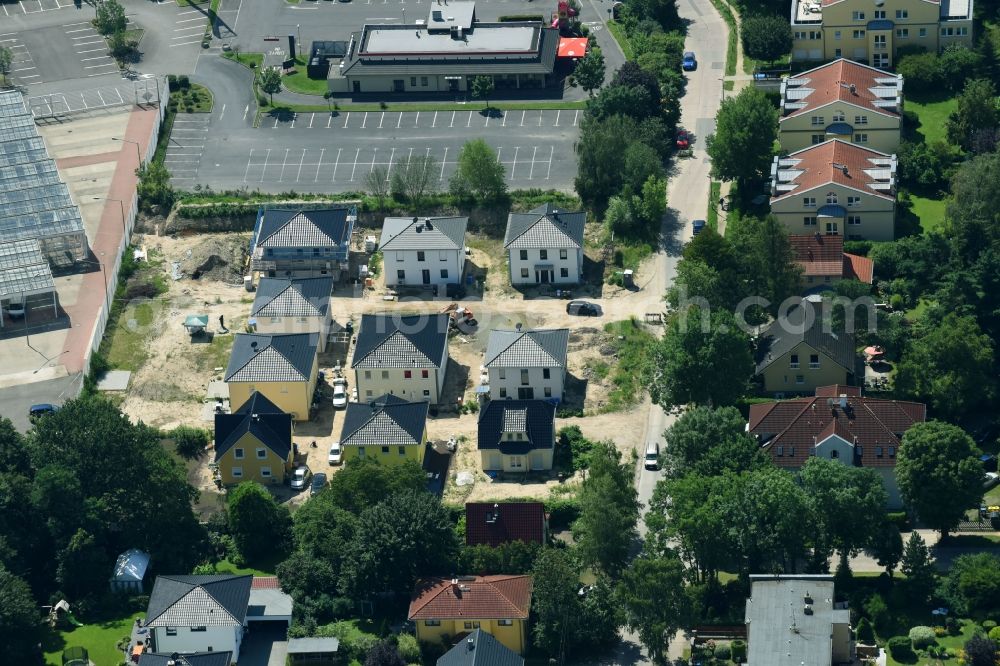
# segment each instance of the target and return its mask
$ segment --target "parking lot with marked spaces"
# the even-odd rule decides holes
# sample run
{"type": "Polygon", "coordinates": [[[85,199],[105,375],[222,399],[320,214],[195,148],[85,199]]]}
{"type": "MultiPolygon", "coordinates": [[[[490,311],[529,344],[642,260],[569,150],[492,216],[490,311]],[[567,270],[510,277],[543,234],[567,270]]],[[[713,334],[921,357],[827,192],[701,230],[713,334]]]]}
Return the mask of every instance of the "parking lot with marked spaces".
{"type": "Polygon", "coordinates": [[[190,5],[186,7],[179,7],[174,23],[169,43],[171,48],[184,46],[199,43],[202,38],[208,18],[207,5],[203,8],[190,5]]]}
{"type": "Polygon", "coordinates": [[[103,86],[80,91],[55,92],[42,95],[28,96],[27,103],[36,119],[74,112],[94,110],[102,108],[136,104],[140,105],[157,100],[157,82],[152,76],[138,81],[123,83],[116,86],[103,86]]]}
{"type": "Polygon", "coordinates": [[[7,16],[21,15],[78,7],[76,0],[19,0],[19,2],[8,2],[0,3],[0,7],[7,16]]]}
{"type": "Polygon", "coordinates": [[[436,111],[414,112],[377,111],[369,112],[307,113],[264,116],[259,126],[264,129],[328,130],[362,130],[374,133],[378,131],[434,130],[469,129],[518,130],[544,128],[560,128],[567,129],[577,127],[582,116],[582,110],[515,110],[511,111],[494,111],[492,115],[485,115],[478,111],[436,111]]]}
{"type": "MultiPolygon", "coordinates": [[[[66,39],[71,45],[77,61],[83,70],[82,75],[86,77],[93,77],[116,72],[118,68],[116,61],[109,56],[107,44],[105,40],[93,27],[89,22],[81,22],[67,25],[63,27],[66,39]]],[[[75,77],[67,76],[63,78],[77,78],[75,77]]]]}
{"type": "Polygon", "coordinates": [[[23,85],[30,85],[42,82],[38,69],[26,45],[22,42],[17,33],[0,34],[0,47],[5,47],[11,50],[13,57],[9,75],[17,82],[23,85]]]}
{"type": "Polygon", "coordinates": [[[205,149],[211,118],[209,114],[180,114],[176,115],[164,162],[170,173],[175,186],[188,187],[194,185],[199,166],[205,149]]]}

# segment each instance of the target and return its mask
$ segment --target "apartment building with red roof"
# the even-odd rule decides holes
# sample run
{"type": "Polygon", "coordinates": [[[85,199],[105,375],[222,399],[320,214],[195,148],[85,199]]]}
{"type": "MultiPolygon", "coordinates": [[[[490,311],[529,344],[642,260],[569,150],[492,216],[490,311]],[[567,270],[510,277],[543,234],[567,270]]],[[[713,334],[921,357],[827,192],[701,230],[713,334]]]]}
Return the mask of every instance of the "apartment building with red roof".
{"type": "Polygon", "coordinates": [[[777,466],[791,470],[799,470],[812,455],[835,460],[847,465],[869,467],[879,472],[888,495],[888,508],[898,510],[902,505],[894,470],[903,435],[913,424],[926,421],[926,406],[921,403],[864,397],[860,387],[834,385],[817,388],[814,396],[750,405],[748,432],[755,437],[777,466]]]}
{"type": "Polygon", "coordinates": [[[810,235],[792,235],[788,237],[795,260],[803,271],[803,288],[807,291],[821,290],[828,287],[838,280],[846,279],[857,280],[867,284],[873,284],[873,261],[867,257],[843,252],[844,240],[842,236],[825,235],[818,233],[810,235]]]}

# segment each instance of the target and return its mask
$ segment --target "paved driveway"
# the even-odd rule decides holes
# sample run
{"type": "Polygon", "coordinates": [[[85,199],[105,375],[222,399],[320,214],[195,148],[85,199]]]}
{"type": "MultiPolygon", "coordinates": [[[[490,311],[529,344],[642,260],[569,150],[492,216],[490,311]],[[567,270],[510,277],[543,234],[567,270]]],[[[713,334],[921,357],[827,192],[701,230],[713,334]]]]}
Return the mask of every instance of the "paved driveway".
{"type": "Polygon", "coordinates": [[[254,623],[240,650],[239,666],[285,666],[287,653],[286,627],[278,622],[272,627],[266,624],[254,623]]]}

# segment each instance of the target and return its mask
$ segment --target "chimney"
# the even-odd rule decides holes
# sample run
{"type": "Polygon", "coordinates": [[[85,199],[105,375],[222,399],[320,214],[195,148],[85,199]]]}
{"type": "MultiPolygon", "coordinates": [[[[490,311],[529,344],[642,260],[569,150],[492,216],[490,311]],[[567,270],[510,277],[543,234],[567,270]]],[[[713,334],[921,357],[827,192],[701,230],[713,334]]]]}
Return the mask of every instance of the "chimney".
{"type": "Polygon", "coordinates": [[[848,405],[848,401],[846,395],[841,395],[839,398],[839,404],[841,409],[846,411],[848,405]]]}
{"type": "Polygon", "coordinates": [[[425,228],[429,230],[433,230],[433,227],[431,223],[430,219],[426,219],[425,218],[424,223],[425,228]]]}
{"type": "Polygon", "coordinates": [[[467,640],[466,645],[467,643],[467,650],[472,652],[475,648],[475,641],[474,639],[471,635],[467,640]]]}
{"type": "Polygon", "coordinates": [[[851,94],[856,96],[857,94],[857,90],[856,85],[852,83],[849,88],[851,94]]]}

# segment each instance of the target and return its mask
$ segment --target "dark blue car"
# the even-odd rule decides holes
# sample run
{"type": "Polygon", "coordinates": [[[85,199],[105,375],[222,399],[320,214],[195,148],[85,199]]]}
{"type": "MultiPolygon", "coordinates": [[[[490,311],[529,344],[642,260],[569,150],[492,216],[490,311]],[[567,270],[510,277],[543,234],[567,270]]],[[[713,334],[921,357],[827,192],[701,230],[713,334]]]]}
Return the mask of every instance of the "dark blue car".
{"type": "Polygon", "coordinates": [[[682,69],[685,71],[693,71],[697,69],[697,62],[696,57],[694,51],[683,52],[682,69]]]}

